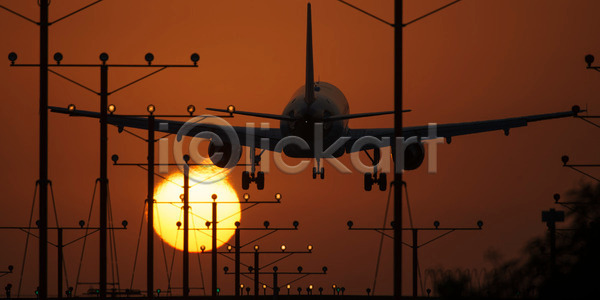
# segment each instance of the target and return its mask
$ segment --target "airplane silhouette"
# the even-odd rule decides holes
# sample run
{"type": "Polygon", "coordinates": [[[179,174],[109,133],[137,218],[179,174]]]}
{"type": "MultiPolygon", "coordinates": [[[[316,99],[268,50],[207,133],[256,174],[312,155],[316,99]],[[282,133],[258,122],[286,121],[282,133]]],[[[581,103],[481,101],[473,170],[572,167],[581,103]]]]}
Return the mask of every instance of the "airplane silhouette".
{"type": "MultiPolygon", "coordinates": [[[[193,137],[203,131],[213,132],[219,139],[210,139],[208,152],[214,165],[223,168],[230,168],[236,165],[241,157],[241,147],[235,147],[235,142],[225,133],[230,127],[235,133],[240,145],[250,148],[251,170],[242,172],[242,189],[248,189],[251,182],[255,182],[259,191],[264,188],[265,175],[263,171],[255,172],[255,167],[260,165],[260,157],[265,150],[283,153],[290,157],[316,159],[316,167],[313,167],[313,178],[324,178],[324,169],[321,165],[321,158],[339,157],[346,153],[364,151],[369,157],[374,167],[372,173],[368,172],[364,173],[364,189],[370,191],[375,183],[382,191],[386,190],[387,182],[386,172],[378,172],[377,165],[381,158],[380,149],[374,145],[367,145],[357,148],[351,146],[362,137],[370,136],[379,139],[394,139],[394,128],[368,128],[352,129],[348,127],[348,119],[369,117],[395,113],[391,111],[349,114],[349,105],[343,93],[332,84],[314,80],[311,9],[310,2],[307,9],[306,69],[305,84],[296,91],[280,115],[236,110],[232,104],[225,109],[207,108],[207,110],[262,118],[280,120],[280,128],[260,128],[252,129],[242,126],[224,126],[212,124],[194,123],[190,131],[189,123],[179,121],[155,119],[155,130],[179,135],[178,140],[184,135],[193,137]],[[288,137],[300,137],[307,144],[293,143],[280,148],[276,146],[288,137]],[[322,148],[329,149],[332,145],[338,147],[331,153],[323,153],[322,148]],[[315,151],[316,145],[321,146],[321,152],[315,151]],[[373,156],[368,155],[367,150],[373,150],[373,156]],[[323,135],[314,137],[319,130],[323,135]],[[257,156],[256,148],[262,151],[257,156]],[[247,135],[249,130],[253,131],[251,135],[247,135]],[[169,126],[158,126],[165,123],[169,126]]],[[[501,130],[508,136],[509,129],[526,126],[530,122],[574,116],[581,111],[578,106],[573,106],[571,111],[471,122],[441,124],[437,125],[437,137],[443,137],[448,144],[454,136],[501,130]]],[[[402,138],[418,137],[411,142],[402,145],[403,169],[410,170],[418,168],[423,162],[425,155],[422,138],[428,136],[429,126],[403,127],[402,138]]],[[[145,117],[125,116],[110,114],[107,119],[108,124],[117,126],[120,133],[124,127],[147,129],[148,123],[145,117]]],[[[76,116],[99,118],[100,113],[70,108],[50,107],[51,111],[76,116]]],[[[396,156],[395,144],[391,142],[392,154],[396,156]]]]}

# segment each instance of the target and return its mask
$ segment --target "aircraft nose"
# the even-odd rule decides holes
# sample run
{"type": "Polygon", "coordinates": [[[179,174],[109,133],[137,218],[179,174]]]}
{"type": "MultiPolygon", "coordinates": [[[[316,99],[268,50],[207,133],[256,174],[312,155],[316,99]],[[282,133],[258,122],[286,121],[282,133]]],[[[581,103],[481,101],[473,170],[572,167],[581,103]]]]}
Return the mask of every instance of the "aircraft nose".
{"type": "Polygon", "coordinates": [[[293,110],[293,118],[298,119],[296,120],[305,119],[308,113],[308,111],[307,107],[298,107],[293,110]]]}
{"type": "Polygon", "coordinates": [[[319,109],[314,106],[310,106],[307,110],[304,119],[316,122],[321,121],[322,121],[324,117],[324,113],[322,109],[319,109]]]}

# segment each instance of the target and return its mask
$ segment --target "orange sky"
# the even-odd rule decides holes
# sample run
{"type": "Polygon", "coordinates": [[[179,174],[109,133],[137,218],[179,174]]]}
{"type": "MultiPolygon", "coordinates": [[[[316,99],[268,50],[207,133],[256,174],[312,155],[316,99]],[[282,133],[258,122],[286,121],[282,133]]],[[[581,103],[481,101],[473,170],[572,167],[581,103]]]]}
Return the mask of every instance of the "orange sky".
{"type": "MultiPolygon", "coordinates": [[[[196,51],[201,57],[198,69],[167,70],[111,96],[108,101],[117,105],[118,113],[145,113],[146,104],[153,103],[160,114],[181,114],[189,103],[199,108],[235,104],[238,109],[280,113],[293,92],[304,82],[306,0],[222,1],[135,1],[106,1],[50,27],[50,54],[60,50],[66,63],[96,63],[100,52],[108,52],[111,63],[144,63],[144,54],[153,51],[156,63],[189,63],[189,55],[196,51]]],[[[569,110],[573,104],[587,105],[596,114],[599,74],[585,69],[584,54],[599,52],[598,1],[486,1],[466,0],[448,9],[405,28],[404,105],[414,111],[405,115],[405,125],[469,121],[569,110]]],[[[420,250],[421,271],[436,267],[474,269],[492,268],[483,255],[489,249],[496,249],[506,258],[516,257],[527,240],[544,232],[539,211],[552,207],[552,193],[563,193],[586,179],[560,165],[560,155],[569,154],[574,162],[595,162],[600,146],[597,129],[574,118],[544,122],[513,130],[508,138],[499,132],[454,138],[451,145],[439,145],[438,174],[428,174],[424,167],[405,176],[415,226],[430,226],[435,219],[448,226],[473,226],[478,219],[485,221],[483,232],[455,233],[420,250]]],[[[372,285],[379,239],[375,232],[348,232],[345,223],[352,218],[357,226],[381,226],[388,193],[363,191],[361,174],[341,175],[329,167],[326,180],[313,180],[309,170],[297,175],[267,174],[265,191],[251,190],[253,199],[270,199],[276,191],[284,195],[283,204],[255,208],[242,215],[243,225],[257,226],[267,219],[275,226],[286,226],[299,219],[301,231],[276,234],[260,242],[261,249],[275,249],[283,242],[291,249],[304,249],[309,242],[316,246],[313,254],[279,263],[279,269],[294,269],[301,263],[306,271],[328,266],[328,275],[305,278],[298,284],[329,287],[333,283],[346,287],[347,293],[361,294],[372,285]]],[[[337,85],[348,99],[352,113],[393,109],[393,29],[333,0],[313,0],[314,53],[316,78],[337,85]]],[[[4,105],[0,115],[5,141],[0,150],[4,170],[0,186],[3,192],[1,216],[2,225],[27,225],[37,172],[37,138],[38,73],[36,69],[10,68],[7,59],[0,68],[0,91],[4,105]]],[[[87,217],[94,181],[98,174],[98,121],[50,115],[50,169],[61,225],[72,225],[87,217]]],[[[145,171],[135,168],[109,166],[109,178],[114,220],[128,219],[131,229],[117,233],[121,286],[128,288],[145,193],[145,171]]],[[[1,10],[1,56],[16,51],[22,64],[38,62],[38,27],[1,10]]],[[[99,97],[50,74],[50,105],[64,106],[74,102],[80,109],[97,110],[99,97]]],[[[117,153],[124,162],[145,161],[146,144],[111,127],[109,131],[109,154],[117,153]]],[[[3,231],[2,238],[11,242],[0,249],[0,265],[15,264],[17,273],[0,278],[0,285],[18,282],[25,237],[22,233],[3,231]]],[[[386,240],[376,293],[392,294],[391,242],[386,240]]],[[[352,0],[355,4],[392,22],[393,0],[352,0]]],[[[405,19],[410,20],[449,2],[406,0],[405,19]]],[[[35,287],[37,247],[30,247],[22,295],[31,295],[35,287]]],[[[60,69],[62,73],[98,90],[98,70],[60,69]]],[[[143,75],[147,70],[112,70],[109,76],[111,90],[143,75]]],[[[92,239],[84,262],[84,281],[96,281],[96,240],[92,239]]],[[[36,1],[8,0],[2,4],[37,20],[36,1]]],[[[66,249],[70,285],[75,279],[81,247],[79,243],[66,249]]],[[[350,127],[391,127],[392,116],[351,120],[350,127]]],[[[70,1],[54,0],[50,7],[51,21],[79,7],[70,1]]],[[[164,264],[157,238],[155,286],[166,290],[164,264]]],[[[404,291],[410,293],[410,253],[405,247],[404,291]]],[[[139,261],[133,287],[145,288],[143,260],[139,261]]],[[[232,294],[232,277],[220,275],[222,292],[232,294]]],[[[194,256],[191,287],[202,286],[194,256]]],[[[180,286],[180,252],[174,268],[173,286],[180,286]]],[[[202,256],[206,287],[210,287],[209,275],[210,259],[202,256]]],[[[241,169],[235,169],[231,178],[240,193],[241,169]]],[[[50,248],[50,274],[55,274],[55,250],[50,248]]],[[[237,117],[233,121],[237,126],[257,119],[237,117]]],[[[51,275],[50,294],[56,288],[51,275]]],[[[166,248],[170,262],[172,248],[166,248]]]]}

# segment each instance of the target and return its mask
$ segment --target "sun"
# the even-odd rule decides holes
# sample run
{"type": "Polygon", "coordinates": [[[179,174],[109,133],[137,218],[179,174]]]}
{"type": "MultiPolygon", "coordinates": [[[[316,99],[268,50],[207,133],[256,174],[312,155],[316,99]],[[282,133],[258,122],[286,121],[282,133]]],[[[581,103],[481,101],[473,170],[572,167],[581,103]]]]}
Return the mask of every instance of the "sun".
{"type": "MultiPolygon", "coordinates": [[[[240,221],[241,215],[239,197],[226,176],[221,180],[208,183],[216,175],[226,170],[213,166],[190,166],[189,197],[190,204],[189,219],[189,252],[201,252],[201,247],[205,246],[205,251],[210,251],[212,247],[212,231],[207,229],[206,222],[212,220],[212,203],[193,203],[197,202],[211,202],[213,193],[217,195],[216,202],[236,202],[234,203],[225,203],[217,205],[217,228],[235,228],[235,222],[240,221]]],[[[168,244],[176,249],[183,250],[183,225],[178,229],[177,222],[183,223],[183,202],[180,197],[183,193],[183,175],[181,171],[177,170],[166,177],[157,187],[155,191],[154,220],[153,226],[156,233],[168,244]]],[[[218,230],[217,237],[217,247],[223,246],[234,234],[235,230],[218,230]]]]}

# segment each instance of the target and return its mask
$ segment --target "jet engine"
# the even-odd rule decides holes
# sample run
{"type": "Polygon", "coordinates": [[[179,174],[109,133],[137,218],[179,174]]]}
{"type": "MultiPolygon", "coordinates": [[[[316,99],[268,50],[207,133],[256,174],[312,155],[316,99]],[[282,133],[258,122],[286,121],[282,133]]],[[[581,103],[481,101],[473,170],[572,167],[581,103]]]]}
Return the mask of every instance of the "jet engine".
{"type": "Polygon", "coordinates": [[[240,147],[235,147],[238,149],[232,149],[234,148],[232,144],[227,142],[220,143],[216,143],[211,141],[208,148],[208,154],[213,164],[220,168],[231,168],[235,166],[239,161],[241,157],[241,151],[240,147]]]}
{"type": "Polygon", "coordinates": [[[423,144],[420,142],[416,142],[410,144],[406,146],[404,153],[404,170],[412,170],[416,169],[423,163],[425,156],[425,152],[423,144]]]}
{"type": "MultiPolygon", "coordinates": [[[[404,153],[404,163],[403,170],[413,170],[418,168],[423,163],[425,156],[425,151],[423,143],[415,141],[416,142],[412,142],[405,146],[404,153]]],[[[396,161],[396,155],[395,147],[393,147],[392,152],[393,160],[396,161]]]]}

